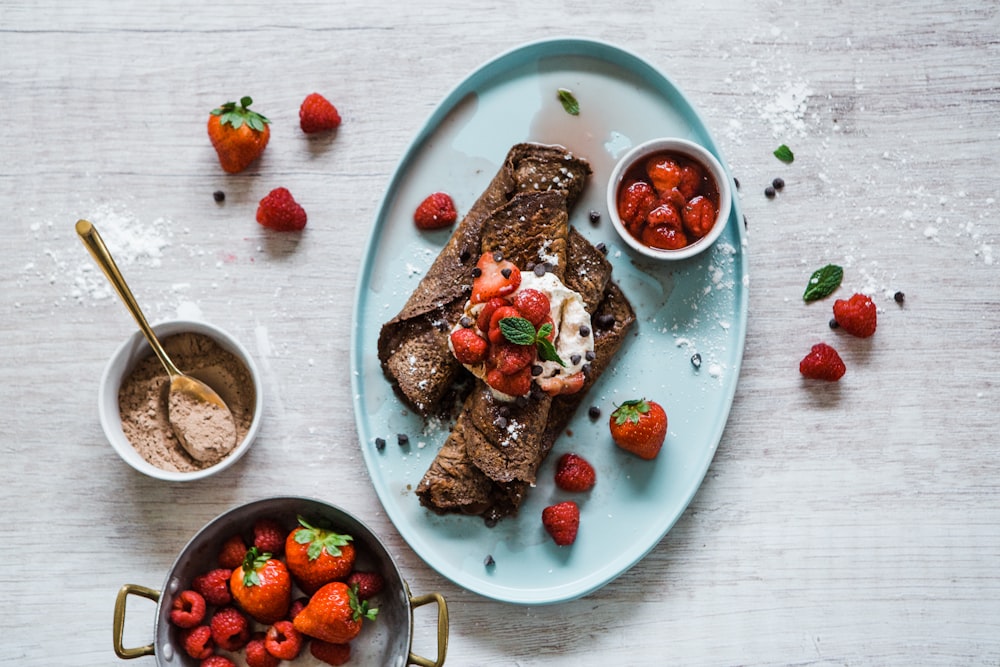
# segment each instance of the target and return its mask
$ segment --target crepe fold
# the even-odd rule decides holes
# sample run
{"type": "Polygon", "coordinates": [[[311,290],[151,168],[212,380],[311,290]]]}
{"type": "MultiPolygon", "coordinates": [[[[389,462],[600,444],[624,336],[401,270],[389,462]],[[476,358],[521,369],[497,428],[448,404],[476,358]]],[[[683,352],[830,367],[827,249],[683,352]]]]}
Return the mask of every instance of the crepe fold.
{"type": "Polygon", "coordinates": [[[564,213],[553,198],[520,196],[487,220],[483,235],[483,251],[498,250],[517,264],[538,263],[540,257],[546,257],[546,267],[559,276],[568,287],[580,293],[593,321],[603,324],[594,328],[595,355],[588,367],[583,389],[575,394],[552,397],[536,391],[529,399],[510,402],[498,400],[488,386],[480,380],[464,403],[455,425],[416,489],[421,503],[433,512],[481,515],[489,524],[517,513],[529,487],[535,482],[537,472],[559,435],[564,430],[589,389],[609,365],[635,319],[630,304],[611,279],[611,267],[606,258],[573,228],[558,229],[564,213]],[[556,207],[545,213],[546,206],[556,207]]]}
{"type": "Polygon", "coordinates": [[[484,222],[517,195],[523,193],[552,193],[562,200],[564,210],[569,211],[580,195],[592,170],[585,160],[575,157],[563,147],[523,142],[511,148],[498,172],[455,229],[448,241],[399,313],[381,328],[377,348],[383,372],[401,399],[412,409],[425,417],[437,411],[463,369],[447,348],[448,332],[460,316],[471,289],[471,272],[481,252],[484,222]]]}

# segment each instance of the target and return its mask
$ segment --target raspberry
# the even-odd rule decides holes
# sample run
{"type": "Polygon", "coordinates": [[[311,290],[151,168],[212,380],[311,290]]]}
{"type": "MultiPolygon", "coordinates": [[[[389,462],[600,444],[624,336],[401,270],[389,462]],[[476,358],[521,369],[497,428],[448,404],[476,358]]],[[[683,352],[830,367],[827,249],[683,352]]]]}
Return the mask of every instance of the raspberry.
{"type": "Polygon", "coordinates": [[[206,659],[213,654],[214,644],[210,627],[206,625],[202,625],[183,631],[181,636],[184,649],[187,654],[193,658],[200,660],[206,659]]]}
{"type": "Polygon", "coordinates": [[[208,604],[219,606],[229,604],[232,600],[229,584],[232,570],[219,567],[195,578],[192,582],[192,588],[200,594],[208,604]]]}
{"type": "Polygon", "coordinates": [[[351,654],[350,644],[346,643],[332,643],[313,638],[310,643],[310,652],[312,656],[319,660],[335,667],[345,665],[350,660],[351,654]]]}
{"type": "Polygon", "coordinates": [[[206,604],[202,595],[193,590],[184,590],[174,598],[169,618],[174,625],[183,628],[195,627],[204,620],[206,609],[206,604]]]}
{"type": "Polygon", "coordinates": [[[256,220],[264,227],[278,231],[297,231],[303,229],[307,222],[307,215],[305,211],[294,199],[289,191],[283,187],[274,189],[260,201],[256,215],[256,220]]]}
{"type": "Polygon", "coordinates": [[[281,660],[267,652],[265,642],[265,634],[262,632],[255,632],[245,648],[245,656],[248,667],[276,667],[280,664],[281,660]]]}
{"type": "Polygon", "coordinates": [[[531,289],[522,289],[513,296],[513,305],[521,314],[523,318],[529,320],[537,329],[549,314],[551,305],[548,297],[543,293],[537,290],[531,289]]]}
{"type": "Polygon", "coordinates": [[[254,523],[253,530],[254,538],[253,543],[261,553],[270,553],[277,558],[283,551],[287,532],[276,520],[267,518],[261,518],[254,523]]]}
{"type": "Polygon", "coordinates": [[[357,587],[356,595],[359,599],[366,600],[376,595],[381,592],[384,586],[384,579],[379,573],[371,571],[354,571],[346,580],[347,585],[351,587],[357,587]]]}
{"type": "Polygon", "coordinates": [[[235,663],[227,657],[219,655],[213,655],[205,659],[201,662],[200,667],[236,667],[235,663]]]}
{"type": "Polygon", "coordinates": [[[300,126],[303,132],[311,134],[336,129],[341,123],[341,118],[335,106],[319,93],[310,93],[301,104],[299,112],[300,126]]]}
{"type": "Polygon", "coordinates": [[[558,546],[568,546],[574,542],[578,531],[580,515],[578,505],[571,501],[566,501],[545,508],[542,513],[542,524],[558,546]]]}
{"type": "Polygon", "coordinates": [[[457,219],[457,213],[453,200],[447,193],[437,192],[430,195],[419,204],[414,214],[414,222],[418,229],[431,230],[443,228],[452,225],[457,219]]]}
{"type": "Polygon", "coordinates": [[[308,598],[306,597],[295,599],[290,606],[288,614],[288,620],[293,621],[298,614],[308,603],[308,598]]]}
{"type": "Polygon", "coordinates": [[[237,535],[233,535],[223,544],[218,557],[219,564],[224,568],[231,570],[235,569],[241,566],[246,554],[247,547],[241,536],[237,535]]]}
{"type": "Polygon", "coordinates": [[[840,327],[850,334],[862,338],[867,338],[875,333],[877,322],[876,307],[870,298],[863,294],[855,294],[847,300],[836,300],[833,307],[834,317],[840,327]]]}
{"type": "Polygon", "coordinates": [[[846,373],[846,367],[835,349],[824,343],[818,343],[812,347],[810,353],[803,358],[799,366],[800,373],[807,378],[830,381],[837,381],[846,373]]]}
{"type": "Polygon", "coordinates": [[[234,607],[228,606],[216,611],[211,620],[210,625],[213,639],[217,646],[228,651],[236,651],[244,647],[250,637],[250,628],[246,617],[234,607]]]}
{"type": "Polygon", "coordinates": [[[302,635],[294,626],[291,621],[283,620],[275,623],[267,630],[265,641],[265,649],[273,656],[283,660],[294,660],[299,654],[302,647],[303,639],[302,635]]]}
{"type": "Polygon", "coordinates": [[[591,464],[582,457],[574,453],[566,453],[560,457],[557,463],[557,469],[555,475],[555,483],[560,489],[573,492],[582,492],[590,489],[596,484],[596,473],[591,464]]]}

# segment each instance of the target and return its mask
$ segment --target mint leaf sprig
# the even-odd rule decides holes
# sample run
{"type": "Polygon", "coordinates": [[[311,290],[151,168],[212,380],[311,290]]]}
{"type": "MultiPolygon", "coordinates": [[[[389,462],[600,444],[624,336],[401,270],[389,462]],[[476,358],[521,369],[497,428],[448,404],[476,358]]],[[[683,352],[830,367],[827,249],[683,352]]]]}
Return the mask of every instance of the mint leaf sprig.
{"type": "Polygon", "coordinates": [[[841,284],[843,276],[843,268],[837,265],[829,264],[813,272],[811,276],[803,295],[804,301],[808,302],[821,299],[829,295],[838,288],[841,284]]]}
{"type": "Polygon", "coordinates": [[[533,324],[527,319],[520,317],[507,317],[500,319],[498,324],[501,332],[505,339],[516,345],[535,345],[540,359],[544,361],[553,361],[564,367],[566,366],[565,362],[560,358],[553,344],[548,337],[554,328],[550,322],[544,324],[536,330],[533,324]]]}

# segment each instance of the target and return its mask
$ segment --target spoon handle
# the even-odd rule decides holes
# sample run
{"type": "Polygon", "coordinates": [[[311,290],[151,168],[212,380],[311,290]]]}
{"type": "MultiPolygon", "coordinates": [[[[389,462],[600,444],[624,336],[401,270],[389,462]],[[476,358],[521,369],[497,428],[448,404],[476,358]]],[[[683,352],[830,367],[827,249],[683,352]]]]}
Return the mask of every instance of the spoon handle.
{"type": "Polygon", "coordinates": [[[108,250],[97,230],[90,221],[80,219],[76,224],[76,232],[123,302],[137,323],[141,331],[170,376],[174,377],[182,374],[172,362],[147,321],[112,256],[108,250]]]}

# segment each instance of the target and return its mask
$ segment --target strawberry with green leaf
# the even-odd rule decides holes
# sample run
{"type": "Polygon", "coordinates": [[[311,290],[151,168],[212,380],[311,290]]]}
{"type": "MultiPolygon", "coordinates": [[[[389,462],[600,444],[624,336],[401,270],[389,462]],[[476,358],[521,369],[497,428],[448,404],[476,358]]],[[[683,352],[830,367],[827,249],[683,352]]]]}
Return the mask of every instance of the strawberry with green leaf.
{"type": "Polygon", "coordinates": [[[286,617],[291,603],[292,582],[286,565],[266,552],[262,553],[255,547],[249,547],[242,565],[233,571],[230,580],[232,596],[237,604],[248,614],[262,624],[271,624],[286,617]]]}
{"type": "Polygon", "coordinates": [[[303,591],[310,595],[329,582],[345,579],[352,571],[355,559],[355,549],[352,536],[338,533],[326,527],[314,526],[299,515],[298,520],[300,525],[287,536],[285,544],[286,563],[290,572],[303,591]]]}
{"type": "Polygon", "coordinates": [[[217,153],[222,169],[228,173],[238,173],[244,170],[262,154],[268,143],[270,135],[269,119],[257,112],[249,109],[253,98],[245,96],[238,102],[228,102],[211,111],[207,125],[207,129],[210,140],[217,153]]]}

